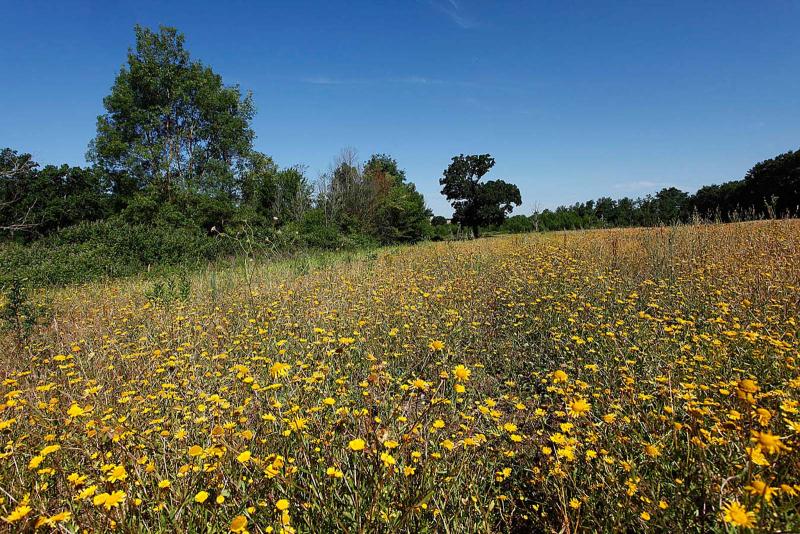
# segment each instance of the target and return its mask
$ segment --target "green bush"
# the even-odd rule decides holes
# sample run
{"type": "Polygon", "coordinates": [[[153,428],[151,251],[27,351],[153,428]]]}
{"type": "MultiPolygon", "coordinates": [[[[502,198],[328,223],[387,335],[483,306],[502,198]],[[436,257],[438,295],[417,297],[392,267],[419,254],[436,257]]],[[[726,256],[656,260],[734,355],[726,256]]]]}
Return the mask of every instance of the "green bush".
{"type": "Polygon", "coordinates": [[[336,249],[345,247],[344,237],[337,227],[326,222],[324,213],[321,209],[318,208],[307,211],[299,222],[288,225],[288,231],[295,231],[298,235],[303,245],[309,248],[324,249],[336,249]]]}
{"type": "Polygon", "coordinates": [[[155,265],[186,265],[203,263],[237,252],[235,242],[197,230],[159,226],[133,225],[116,218],[100,222],[85,222],[59,231],[45,238],[27,245],[10,242],[0,244],[0,285],[14,278],[27,278],[31,286],[54,285],[90,281],[107,277],[129,276],[155,265]]]}
{"type": "Polygon", "coordinates": [[[457,231],[457,226],[455,225],[444,223],[446,224],[437,224],[432,226],[431,229],[432,234],[431,236],[431,240],[436,241],[440,241],[444,240],[451,239],[457,231]]]}
{"type": "Polygon", "coordinates": [[[505,220],[499,228],[500,232],[511,233],[519,233],[530,232],[534,230],[534,225],[531,219],[524,215],[515,215],[505,220]]]}
{"type": "MultiPolygon", "coordinates": [[[[85,222],[59,230],[46,237],[27,244],[10,241],[0,243],[0,285],[8,284],[15,279],[26,279],[31,287],[89,282],[100,279],[130,276],[154,267],[161,272],[175,267],[188,268],[205,264],[223,257],[238,255],[261,256],[280,251],[292,254],[302,250],[352,250],[378,247],[379,243],[375,237],[360,232],[343,233],[335,226],[325,224],[323,214],[317,210],[310,210],[302,220],[279,229],[263,226],[251,227],[245,224],[239,231],[226,233],[209,233],[192,227],[173,227],[163,224],[132,224],[119,216],[98,222],[85,222]]],[[[141,203],[136,210],[147,204],[141,203]]]]}

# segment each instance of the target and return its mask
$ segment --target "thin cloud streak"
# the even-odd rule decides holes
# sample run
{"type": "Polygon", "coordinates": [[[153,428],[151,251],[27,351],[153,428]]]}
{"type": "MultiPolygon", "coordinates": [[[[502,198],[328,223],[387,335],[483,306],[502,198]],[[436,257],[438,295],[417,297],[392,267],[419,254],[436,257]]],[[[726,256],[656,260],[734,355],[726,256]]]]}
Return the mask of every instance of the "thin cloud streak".
{"type": "Polygon", "coordinates": [[[428,86],[452,86],[473,87],[478,85],[472,82],[448,80],[411,75],[403,77],[387,78],[362,79],[356,78],[340,78],[324,76],[316,76],[300,78],[298,82],[314,85],[328,86],[349,85],[361,85],[398,84],[428,86]]]}
{"type": "Polygon", "coordinates": [[[310,77],[306,78],[302,78],[300,81],[304,83],[315,85],[350,85],[358,83],[364,83],[363,81],[353,80],[338,79],[326,77],[310,77]]]}
{"type": "Polygon", "coordinates": [[[429,0],[429,4],[438,11],[442,13],[458,26],[463,29],[472,29],[480,25],[473,19],[465,14],[461,8],[460,4],[454,0],[447,0],[443,2],[435,0],[429,0]]]}

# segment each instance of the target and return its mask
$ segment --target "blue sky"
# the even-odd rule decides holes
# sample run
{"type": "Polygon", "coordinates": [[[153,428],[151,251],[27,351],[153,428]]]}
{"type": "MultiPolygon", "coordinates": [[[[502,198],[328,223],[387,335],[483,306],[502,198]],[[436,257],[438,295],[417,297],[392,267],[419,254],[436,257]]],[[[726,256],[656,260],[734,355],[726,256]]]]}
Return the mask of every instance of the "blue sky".
{"type": "Polygon", "coordinates": [[[133,25],[174,25],[185,34],[191,55],[212,66],[227,82],[252,91],[259,111],[255,120],[256,146],[284,165],[305,164],[314,179],[343,147],[354,147],[363,160],[376,151],[393,154],[437,214],[449,214],[450,208],[439,193],[438,178],[455,153],[491,153],[498,162],[490,176],[518,183],[525,203],[517,212],[604,196],[644,195],[671,184],[693,192],[698,186],[741,177],[755,162],[800,146],[800,1],[586,1],[518,2],[465,0],[225,2],[119,2],[49,2],[0,0],[0,144],[31,153],[42,163],[81,164],[105,96],[133,41],[133,25]]]}

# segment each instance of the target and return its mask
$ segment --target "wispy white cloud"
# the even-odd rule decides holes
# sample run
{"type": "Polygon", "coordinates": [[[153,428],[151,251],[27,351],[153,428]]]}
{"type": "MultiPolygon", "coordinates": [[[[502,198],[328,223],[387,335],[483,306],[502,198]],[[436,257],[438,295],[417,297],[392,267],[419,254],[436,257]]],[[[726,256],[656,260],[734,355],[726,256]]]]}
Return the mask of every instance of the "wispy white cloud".
{"type": "Polygon", "coordinates": [[[419,76],[409,76],[405,77],[391,79],[395,82],[408,84],[415,85],[444,85],[449,84],[454,82],[448,82],[444,80],[439,79],[435,79],[419,76]]]}
{"type": "Polygon", "coordinates": [[[463,29],[471,29],[476,27],[480,24],[467,14],[458,1],[454,0],[428,0],[429,5],[430,5],[443,14],[455,24],[463,29]]]}
{"type": "Polygon", "coordinates": [[[476,85],[471,82],[433,78],[415,75],[408,75],[410,76],[396,77],[374,78],[370,79],[366,78],[343,78],[324,76],[312,76],[300,78],[298,81],[308,84],[333,86],[342,85],[399,85],[403,84],[408,85],[431,86],[457,86],[468,87],[476,85]]]}
{"type": "Polygon", "coordinates": [[[301,82],[316,85],[350,85],[366,83],[366,80],[347,79],[322,76],[317,76],[313,77],[308,77],[300,79],[301,82]]]}
{"type": "Polygon", "coordinates": [[[476,87],[478,85],[474,82],[457,80],[451,80],[435,78],[431,78],[422,76],[408,76],[404,77],[387,79],[387,82],[394,83],[399,83],[413,85],[442,86],[476,87]]]}

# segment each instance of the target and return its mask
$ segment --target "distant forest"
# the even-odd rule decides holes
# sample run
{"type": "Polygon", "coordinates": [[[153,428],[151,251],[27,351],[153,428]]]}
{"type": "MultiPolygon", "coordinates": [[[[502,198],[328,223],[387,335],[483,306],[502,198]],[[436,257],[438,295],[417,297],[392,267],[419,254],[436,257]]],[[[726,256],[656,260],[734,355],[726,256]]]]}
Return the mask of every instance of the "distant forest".
{"type": "Polygon", "coordinates": [[[475,236],[483,232],[516,232],[667,224],[699,218],[726,221],[797,214],[800,203],[800,151],[791,151],[755,165],[741,180],[703,187],[693,195],[670,187],[646,198],[599,199],[524,215],[509,216],[522,201],[518,187],[502,180],[481,181],[495,163],[490,154],[455,156],[441,177],[442,193],[454,207],[453,217],[434,216],[398,162],[387,154],[374,154],[362,162],[353,150],[344,150],[317,180],[310,181],[303,166],[282,167],[253,147],[252,119],[256,111],[250,94],[227,84],[208,66],[188,55],[181,32],[167,26],[154,30],[136,26],[135,42],[103,103],[105,112],[97,118],[97,134],[88,144],[88,167],[37,164],[28,153],[10,148],[0,150],[0,284],[22,277],[34,284],[64,283],[135,273],[154,265],[185,265],[236,255],[255,247],[272,250],[341,249],[475,236]]]}
{"type": "MultiPolygon", "coordinates": [[[[533,213],[526,225],[531,229],[550,230],[607,227],[650,226],[692,221],[698,219],[728,222],[760,218],[795,216],[800,212],[800,150],[788,152],[758,163],[741,179],[702,187],[693,195],[673,187],[663,189],[654,195],[634,199],[628,198],[614,199],[606,197],[533,213]]],[[[523,222],[508,220],[505,225],[518,226],[523,222]]]]}

